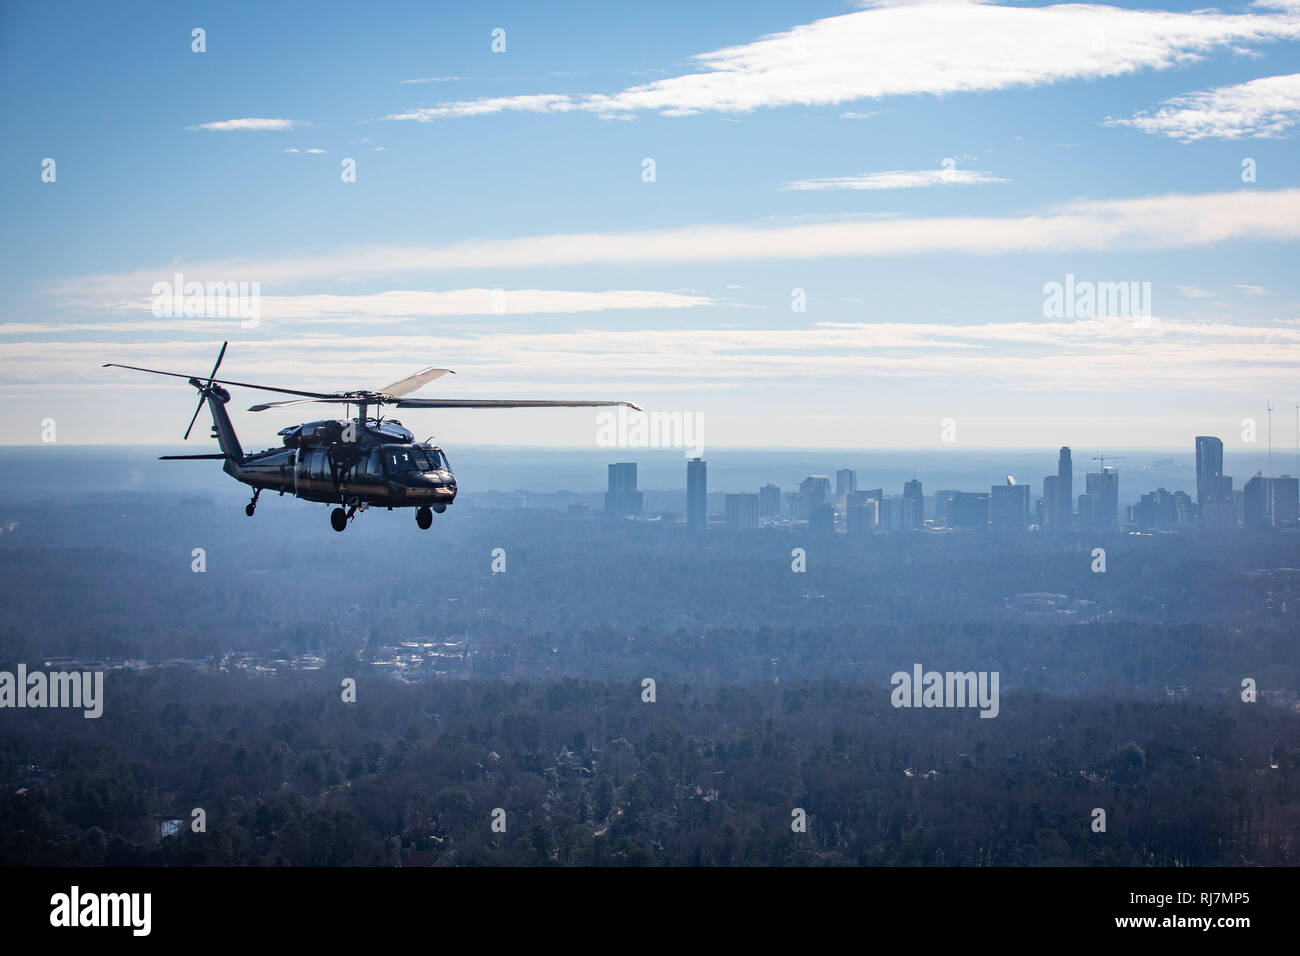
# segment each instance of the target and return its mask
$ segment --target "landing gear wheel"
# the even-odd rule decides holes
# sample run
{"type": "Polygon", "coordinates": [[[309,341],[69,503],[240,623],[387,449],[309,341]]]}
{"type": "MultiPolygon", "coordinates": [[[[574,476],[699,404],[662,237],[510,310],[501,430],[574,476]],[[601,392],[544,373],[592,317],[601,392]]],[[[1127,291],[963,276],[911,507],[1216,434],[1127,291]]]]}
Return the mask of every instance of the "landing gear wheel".
{"type": "Polygon", "coordinates": [[[348,521],[347,515],[342,507],[336,507],[331,513],[331,527],[337,532],[342,532],[346,529],[348,521]]]}
{"type": "Polygon", "coordinates": [[[420,506],[416,512],[416,521],[419,528],[425,530],[431,527],[433,520],[433,514],[430,508],[426,506],[420,506]]]}
{"type": "Polygon", "coordinates": [[[255,505],[251,502],[245,506],[245,512],[247,516],[252,517],[255,511],[255,505]]]}

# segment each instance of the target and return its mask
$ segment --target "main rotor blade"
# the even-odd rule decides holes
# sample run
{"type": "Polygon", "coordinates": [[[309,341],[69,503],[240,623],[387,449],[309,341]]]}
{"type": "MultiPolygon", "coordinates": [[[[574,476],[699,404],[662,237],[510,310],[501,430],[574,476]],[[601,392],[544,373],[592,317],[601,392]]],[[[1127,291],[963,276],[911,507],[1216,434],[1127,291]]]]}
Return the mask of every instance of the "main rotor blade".
{"type": "MultiPolygon", "coordinates": [[[[265,386],[230,380],[213,379],[209,381],[227,385],[232,385],[279,393],[302,396],[317,399],[335,399],[336,395],[277,387],[265,386]]],[[[106,363],[101,367],[114,367],[145,372],[186,379],[192,378],[201,379],[201,376],[170,372],[115,363],[106,363]]]]}
{"type": "Polygon", "coordinates": [[[194,425],[206,399],[206,393],[200,395],[198,404],[184,435],[184,440],[188,440],[189,435],[194,425]]]}
{"type": "Polygon", "coordinates": [[[257,404],[248,408],[251,413],[276,408],[307,403],[361,404],[357,398],[330,396],[331,397],[298,399],[257,404]]]}
{"type": "Polygon", "coordinates": [[[403,396],[418,389],[429,382],[448,374],[455,374],[453,370],[440,368],[428,367],[378,390],[378,392],[395,397],[403,396]]]}
{"type": "Polygon", "coordinates": [[[400,408],[508,408],[531,407],[579,407],[624,406],[641,412],[641,407],[628,402],[612,401],[526,400],[481,400],[459,399],[404,399],[393,403],[400,408]]]}
{"type": "Polygon", "coordinates": [[[224,342],[212,371],[209,377],[209,383],[211,385],[223,359],[228,345],[228,341],[224,342]]]}

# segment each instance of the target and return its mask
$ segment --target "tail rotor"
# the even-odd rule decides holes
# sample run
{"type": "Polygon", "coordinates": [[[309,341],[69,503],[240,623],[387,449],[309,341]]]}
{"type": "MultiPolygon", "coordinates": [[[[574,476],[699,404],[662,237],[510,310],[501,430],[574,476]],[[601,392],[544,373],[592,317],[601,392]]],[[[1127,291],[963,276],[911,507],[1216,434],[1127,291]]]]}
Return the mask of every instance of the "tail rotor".
{"type": "Polygon", "coordinates": [[[199,402],[184,435],[184,440],[188,440],[190,433],[207,397],[207,391],[213,384],[215,377],[224,357],[229,341],[223,343],[221,350],[206,385],[203,385],[197,378],[191,378],[190,382],[200,390],[199,402]]]}

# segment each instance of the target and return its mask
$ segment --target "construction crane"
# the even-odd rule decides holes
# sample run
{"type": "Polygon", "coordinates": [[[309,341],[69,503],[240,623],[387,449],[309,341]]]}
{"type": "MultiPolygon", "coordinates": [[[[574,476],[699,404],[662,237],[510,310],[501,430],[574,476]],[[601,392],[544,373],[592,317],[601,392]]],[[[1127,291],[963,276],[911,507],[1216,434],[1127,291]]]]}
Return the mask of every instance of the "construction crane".
{"type": "Polygon", "coordinates": [[[1093,456],[1091,460],[1097,460],[1101,463],[1101,467],[1104,472],[1105,461],[1108,457],[1112,460],[1123,460],[1126,456],[1108,456],[1103,455],[1099,456],[1093,456]]]}

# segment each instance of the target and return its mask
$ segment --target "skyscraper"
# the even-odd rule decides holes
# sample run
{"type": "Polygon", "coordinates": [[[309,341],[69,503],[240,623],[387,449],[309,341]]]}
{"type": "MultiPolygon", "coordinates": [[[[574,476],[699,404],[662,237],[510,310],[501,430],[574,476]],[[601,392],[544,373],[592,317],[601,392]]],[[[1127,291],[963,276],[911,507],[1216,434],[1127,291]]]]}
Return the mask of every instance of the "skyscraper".
{"type": "Polygon", "coordinates": [[[924,520],[924,498],[921,480],[913,479],[904,483],[903,498],[912,502],[909,528],[921,528],[924,520]]]}
{"type": "Polygon", "coordinates": [[[758,493],[759,499],[759,517],[769,517],[778,516],[782,513],[781,500],[781,488],[773,483],[768,483],[760,488],[758,493]]]}
{"type": "Polygon", "coordinates": [[[810,532],[822,534],[829,534],[834,532],[835,522],[835,513],[833,505],[829,503],[824,503],[814,507],[809,515],[808,524],[810,532]]]}
{"type": "Polygon", "coordinates": [[[643,509],[643,494],[637,490],[637,464],[633,462],[608,464],[608,489],[605,495],[605,514],[610,517],[620,517],[640,514],[643,509]]]}
{"type": "Polygon", "coordinates": [[[849,536],[854,537],[869,535],[878,523],[879,504],[876,500],[868,498],[864,492],[854,492],[846,495],[846,529],[849,536]]]}
{"type": "Polygon", "coordinates": [[[951,527],[962,529],[983,530],[988,528],[990,504],[990,495],[985,493],[954,492],[951,507],[952,516],[951,527]]]}
{"type": "Polygon", "coordinates": [[[1059,500],[1060,490],[1060,480],[1059,475],[1048,475],[1043,478],[1043,492],[1041,502],[1043,529],[1053,532],[1061,531],[1059,524],[1062,510],[1059,500]]]}
{"type": "Polygon", "coordinates": [[[725,496],[725,520],[727,528],[735,530],[744,530],[755,529],[759,527],[759,495],[755,493],[730,493],[725,496]]]}
{"type": "Polygon", "coordinates": [[[1213,510],[1213,506],[1207,509],[1207,502],[1222,502],[1223,452],[1223,443],[1219,438],[1210,436],[1196,436],[1195,443],[1197,498],[1197,505],[1202,514],[1203,522],[1208,512],[1213,510]]]}
{"type": "Polygon", "coordinates": [[[800,509],[800,517],[809,517],[812,509],[828,501],[831,491],[831,483],[828,476],[815,475],[806,477],[800,484],[800,495],[799,499],[800,509]]]}
{"type": "MultiPolygon", "coordinates": [[[[1106,466],[1098,473],[1087,473],[1086,478],[1086,494],[1089,499],[1091,527],[1097,530],[1115,530],[1119,522],[1118,495],[1119,474],[1113,467],[1106,466]]],[[[1079,522],[1083,523],[1082,513],[1085,507],[1081,500],[1080,507],[1081,517],[1079,522]]]]}
{"type": "Polygon", "coordinates": [[[856,472],[851,469],[841,469],[836,472],[836,489],[835,494],[837,499],[841,499],[848,493],[857,490],[857,485],[856,472]]]}
{"type": "Polygon", "coordinates": [[[1073,524],[1073,513],[1072,456],[1071,449],[1067,446],[1062,446],[1059,451],[1057,479],[1053,494],[1053,499],[1056,506],[1053,516],[1053,529],[1063,534],[1069,532],[1073,524]]]}
{"type": "Polygon", "coordinates": [[[1028,525],[1030,489],[1028,485],[1014,484],[1009,478],[1006,484],[991,486],[989,513],[989,522],[992,530],[1003,533],[1025,531],[1028,525]]]}
{"type": "Polygon", "coordinates": [[[707,463],[698,457],[687,460],[687,525],[692,529],[703,531],[707,520],[707,463]]]}
{"type": "Polygon", "coordinates": [[[1267,527],[1294,524],[1297,519],[1299,480],[1286,475],[1268,479],[1258,473],[1243,487],[1243,522],[1246,527],[1267,527]]]}

